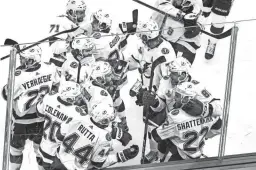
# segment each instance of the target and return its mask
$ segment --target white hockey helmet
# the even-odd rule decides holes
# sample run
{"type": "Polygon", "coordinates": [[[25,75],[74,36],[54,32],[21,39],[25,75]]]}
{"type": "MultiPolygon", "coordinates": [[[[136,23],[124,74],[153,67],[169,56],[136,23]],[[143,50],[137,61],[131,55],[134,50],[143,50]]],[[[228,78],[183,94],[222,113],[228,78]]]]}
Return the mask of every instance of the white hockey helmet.
{"type": "Polygon", "coordinates": [[[91,74],[91,78],[95,81],[100,85],[105,85],[111,81],[113,76],[113,71],[111,66],[108,62],[102,61],[98,61],[93,65],[93,69],[91,74]]]}
{"type": "MultiPolygon", "coordinates": [[[[26,67],[33,67],[36,63],[40,63],[41,61],[42,49],[37,45],[24,51],[20,53],[20,61],[21,65],[24,65],[26,67]]],[[[22,47],[24,48],[23,49],[27,46],[26,45],[22,47]]]]}
{"type": "Polygon", "coordinates": [[[97,24],[97,28],[96,29],[100,31],[109,31],[112,25],[112,20],[110,14],[106,12],[101,9],[98,10],[94,13],[92,14],[91,19],[91,23],[95,24],[96,26],[97,24]]]}
{"type": "Polygon", "coordinates": [[[179,7],[186,8],[191,6],[192,5],[191,1],[185,0],[173,0],[172,3],[175,7],[179,7]]]}
{"type": "Polygon", "coordinates": [[[69,0],[67,4],[66,5],[66,12],[68,16],[72,21],[76,23],[81,22],[82,22],[85,16],[85,12],[87,7],[84,1],[85,0],[69,0]]]}
{"type": "Polygon", "coordinates": [[[102,101],[103,102],[95,103],[91,108],[91,110],[89,114],[91,116],[92,120],[99,124],[104,126],[108,126],[114,120],[116,116],[115,114],[113,105],[110,104],[106,102],[102,101]]]}
{"type": "Polygon", "coordinates": [[[185,78],[186,79],[189,74],[191,68],[191,64],[186,58],[182,57],[178,57],[172,61],[168,63],[166,63],[166,65],[168,69],[169,74],[176,73],[178,73],[178,76],[182,76],[180,75],[185,74],[185,77],[184,75],[183,79],[179,79],[179,81],[184,81],[185,78]]]}
{"type": "Polygon", "coordinates": [[[158,25],[154,20],[150,19],[149,20],[145,22],[146,21],[140,21],[138,22],[137,31],[137,36],[141,38],[143,42],[147,42],[147,41],[155,38],[159,36],[159,27],[158,25]]]}
{"type": "Polygon", "coordinates": [[[66,82],[60,85],[60,87],[59,91],[60,95],[59,95],[62,100],[67,102],[73,104],[78,101],[82,98],[81,89],[80,85],[74,82],[70,81],[66,81],[66,82]]]}
{"type": "Polygon", "coordinates": [[[80,35],[76,37],[72,42],[72,46],[73,52],[72,54],[76,56],[79,55],[85,57],[86,57],[92,54],[96,47],[93,41],[89,38],[88,38],[84,35],[80,35]]]}
{"type": "Polygon", "coordinates": [[[184,82],[180,84],[179,84],[174,88],[175,96],[176,99],[179,98],[181,99],[181,103],[184,104],[185,104],[189,102],[189,100],[194,99],[197,94],[194,84],[190,82],[184,82]]]}

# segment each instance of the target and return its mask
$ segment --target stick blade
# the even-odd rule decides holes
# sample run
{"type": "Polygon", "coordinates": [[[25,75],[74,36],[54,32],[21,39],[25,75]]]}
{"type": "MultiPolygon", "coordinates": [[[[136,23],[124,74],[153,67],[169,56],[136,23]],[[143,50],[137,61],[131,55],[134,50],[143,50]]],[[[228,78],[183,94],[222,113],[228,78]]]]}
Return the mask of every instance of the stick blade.
{"type": "Polygon", "coordinates": [[[9,38],[7,38],[4,43],[4,45],[12,45],[10,46],[15,45],[19,43],[17,42],[16,41],[9,38]]]}

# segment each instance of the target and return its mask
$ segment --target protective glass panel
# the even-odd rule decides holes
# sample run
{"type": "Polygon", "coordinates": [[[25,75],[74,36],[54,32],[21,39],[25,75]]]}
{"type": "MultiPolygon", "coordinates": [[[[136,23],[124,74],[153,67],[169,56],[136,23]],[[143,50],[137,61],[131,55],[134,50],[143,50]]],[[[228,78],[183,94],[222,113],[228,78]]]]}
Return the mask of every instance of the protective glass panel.
{"type": "Polygon", "coordinates": [[[252,90],[255,85],[255,79],[252,78],[255,72],[255,57],[253,56],[254,52],[254,45],[255,38],[254,34],[251,34],[256,23],[255,21],[250,21],[248,22],[244,22],[238,23],[239,31],[237,43],[236,57],[235,64],[234,76],[230,109],[228,128],[226,147],[226,151],[225,154],[228,155],[251,153],[256,151],[254,144],[256,140],[255,131],[255,127],[253,111],[251,109],[255,102],[254,96],[256,91],[252,90]],[[246,88],[244,88],[244,83],[246,84],[246,88]]]}
{"type": "MultiPolygon", "coordinates": [[[[71,169],[87,168],[92,166],[99,167],[109,166],[114,167],[140,165],[143,148],[144,125],[143,120],[143,113],[142,102],[156,104],[150,95],[142,101],[142,91],[139,91],[140,97],[131,97],[141,86],[137,80],[141,80],[141,71],[145,87],[149,85],[150,70],[153,66],[149,63],[161,56],[167,56],[166,60],[171,61],[176,57],[173,48],[177,51],[177,56],[186,58],[193,63],[190,74],[194,80],[194,84],[201,83],[206,89],[199,88],[198,93],[207,99],[210,94],[215,98],[221,98],[221,103],[214,107],[223,106],[230,42],[230,37],[224,38],[220,33],[214,56],[211,60],[204,59],[207,47],[210,53],[214,51],[214,44],[208,47],[208,36],[202,33],[200,41],[190,36],[199,29],[184,29],[182,23],[174,24],[167,19],[167,24],[163,26],[163,34],[165,39],[159,39],[167,44],[165,48],[154,44],[158,41],[147,41],[155,37],[157,27],[149,24],[140,28],[152,33],[141,36],[142,41],[135,35],[128,36],[126,48],[121,55],[117,50],[103,51],[105,42],[111,47],[115,47],[120,38],[124,38],[121,32],[116,31],[118,24],[124,22],[129,23],[122,26],[123,32],[132,28],[132,10],[139,9],[139,21],[146,21],[152,14],[152,10],[133,1],[107,0],[88,0],[86,9],[85,24],[81,24],[82,33],[90,33],[90,23],[98,17],[102,20],[101,26],[106,26],[109,22],[109,17],[113,19],[111,33],[119,35],[112,35],[104,33],[94,35],[92,39],[96,46],[92,53],[97,57],[103,59],[109,58],[113,73],[112,82],[101,81],[96,82],[97,86],[101,86],[100,82],[112,85],[111,88],[107,88],[108,92],[115,96],[114,103],[117,114],[102,120],[96,115],[93,122],[86,118],[71,118],[58,110],[63,106],[57,104],[55,108],[49,104],[54,105],[52,94],[41,103],[45,93],[32,92],[28,93],[28,100],[21,101],[34,107],[38,102],[39,114],[34,114],[43,118],[44,122],[34,120],[33,124],[28,125],[20,120],[13,124],[10,164],[12,169],[19,167],[23,169],[38,169],[38,163],[46,167],[65,169],[65,167],[71,169]],[[117,62],[118,58],[135,63],[128,68],[132,70],[127,75],[128,84],[123,81],[124,85],[119,92],[113,92],[114,82],[119,82],[118,78],[125,76],[121,73],[126,67],[126,62],[117,62]],[[118,128],[109,128],[113,135],[99,129],[94,122],[98,122],[103,124],[111,120],[117,115],[118,128]],[[125,130],[127,122],[132,141],[127,133],[119,140],[110,139],[119,137],[113,131],[121,127],[125,130]],[[100,8],[107,11],[110,15],[96,13],[94,18],[90,14],[100,8]],[[152,57],[148,47],[162,47],[152,57]],[[136,146],[127,150],[131,145],[138,145],[139,149],[137,156],[128,160],[137,151],[136,146]],[[178,32],[182,33],[175,38],[169,39],[172,43],[167,42],[169,36],[172,36],[178,32]],[[124,117],[122,98],[125,106],[126,121],[124,117]],[[116,158],[116,153],[124,150],[124,155],[118,154],[119,158],[116,158]],[[123,146],[120,140],[124,142],[130,141],[127,146],[123,146]],[[32,143],[33,139],[36,144],[41,143],[40,147],[32,143]],[[114,143],[110,150],[110,140],[114,143]],[[185,31],[189,32],[183,36],[185,31]]],[[[171,117],[160,116],[155,119],[150,119],[151,123],[149,136],[155,140],[166,137],[170,137],[172,133],[179,136],[171,142],[162,142],[157,145],[151,144],[147,136],[145,154],[152,163],[160,163],[160,158],[165,157],[165,163],[169,160],[179,160],[193,158],[215,157],[218,155],[219,135],[204,141],[205,137],[210,137],[209,130],[218,120],[218,116],[201,118],[197,115],[196,119],[179,119],[173,127],[173,116],[181,115],[184,110],[172,110],[171,105],[173,94],[169,91],[163,91],[164,95],[169,98],[167,111],[171,117]],[[177,152],[177,145],[181,148],[182,152],[177,152]],[[156,150],[161,150],[161,154],[156,155],[156,150]],[[199,148],[203,150],[200,155],[199,148]],[[173,157],[169,151],[173,152],[173,157]]],[[[56,22],[55,16],[65,14],[66,1],[48,1],[36,2],[32,1],[16,2],[9,1],[0,6],[12,6],[13,15],[0,19],[9,26],[2,29],[0,38],[2,43],[8,37],[22,44],[20,48],[31,45],[35,42],[64,30],[60,25],[71,21],[61,15],[56,22]]],[[[240,92],[241,79],[248,80],[241,71],[244,65],[253,63],[252,55],[247,55],[248,61],[244,57],[241,43],[246,44],[246,48],[254,43],[247,44],[250,40],[240,35],[237,46],[237,54],[236,67],[233,90],[240,94],[233,93],[231,107],[227,141],[233,144],[227,144],[226,154],[236,154],[249,152],[253,142],[253,120],[247,120],[249,116],[241,116],[239,109],[243,113],[240,97],[248,99],[249,93],[240,92]],[[241,125],[241,129],[237,130],[237,121],[246,120],[241,125]],[[231,146],[241,145],[240,149],[234,150],[231,146]],[[238,113],[233,116],[232,112],[238,113]]],[[[39,45],[42,51],[41,61],[46,62],[50,61],[57,65],[66,59],[62,50],[72,55],[79,55],[79,50],[69,53],[71,48],[66,48],[72,40],[72,34],[59,34],[57,38],[66,40],[55,45],[56,39],[50,39],[53,48],[49,48],[49,42],[45,42],[39,45]],[[51,58],[56,58],[54,62],[51,58]]],[[[83,70],[75,61],[67,62],[68,69],[63,72],[65,79],[84,83],[89,80],[88,75],[93,73],[88,69],[83,70]],[[70,69],[80,69],[81,75],[75,77],[70,69]]],[[[87,104],[87,108],[80,100],[80,105],[69,112],[83,115],[96,109],[101,108],[103,117],[108,111],[106,106],[87,104]]],[[[199,110],[191,110],[187,106],[185,115],[190,118],[189,114],[207,114],[210,106],[197,100],[192,100],[199,110]],[[207,106],[207,113],[204,112],[204,106],[207,106]]],[[[47,80],[47,76],[41,80],[33,79],[20,84],[25,90],[47,80]]],[[[3,73],[1,87],[6,84],[8,73],[8,63],[7,59],[0,63],[3,73]]],[[[65,97],[68,83],[61,83],[60,88],[64,94],[62,99],[69,102],[79,97],[65,97]]],[[[159,97],[164,88],[157,78],[153,88],[159,97]]],[[[237,5],[226,21],[232,21],[238,19],[234,11],[239,11],[238,6],[243,4],[237,5]]],[[[253,28],[253,23],[240,23],[245,35],[248,28],[253,28]]],[[[161,70],[160,76],[155,71],[155,76],[169,78],[170,74],[169,70],[163,73],[159,66],[156,70],[161,70]]],[[[77,12],[69,11],[72,20],[78,20],[82,12],[77,12]]],[[[83,91],[85,100],[95,99],[89,91],[83,91]]],[[[211,15],[203,28],[206,32],[210,32],[211,15]]],[[[1,56],[7,55],[11,47],[1,47],[1,56]]],[[[164,16],[159,17],[154,16],[160,27],[164,16]]],[[[225,25],[224,33],[233,27],[233,23],[225,25]]],[[[80,41],[72,44],[72,48],[79,48],[79,42],[83,42],[84,36],[80,41]]],[[[154,0],[141,1],[152,6],[155,4],[154,0]]],[[[17,66],[24,63],[17,54],[17,66]]],[[[5,16],[9,8],[1,10],[1,16],[5,16]]],[[[6,102],[1,98],[1,108],[6,108],[6,102]]],[[[103,79],[106,77],[96,75],[95,80],[103,79]]],[[[166,115],[164,107],[158,114],[166,115]]],[[[109,95],[101,90],[99,95],[104,96],[109,95]]],[[[48,89],[37,87],[40,92],[48,89]]],[[[247,18],[247,16],[241,15],[239,19],[247,18]]],[[[22,72],[18,71],[16,75],[16,79],[22,72]]],[[[170,66],[162,65],[166,70],[170,66]]],[[[1,124],[4,130],[4,118],[1,124]]],[[[24,116],[23,112],[16,118],[24,116]]],[[[90,65],[94,61],[89,58],[90,65]]],[[[253,74],[252,70],[245,74],[253,74]]],[[[72,8],[74,2],[68,7],[72,8]]],[[[253,100],[248,101],[253,105],[253,100]]],[[[26,66],[31,63],[27,61],[26,66]]],[[[38,72],[33,72],[37,76],[38,72]]],[[[88,88],[87,84],[82,84],[88,88]]],[[[68,28],[74,28],[74,25],[68,28]]]]}

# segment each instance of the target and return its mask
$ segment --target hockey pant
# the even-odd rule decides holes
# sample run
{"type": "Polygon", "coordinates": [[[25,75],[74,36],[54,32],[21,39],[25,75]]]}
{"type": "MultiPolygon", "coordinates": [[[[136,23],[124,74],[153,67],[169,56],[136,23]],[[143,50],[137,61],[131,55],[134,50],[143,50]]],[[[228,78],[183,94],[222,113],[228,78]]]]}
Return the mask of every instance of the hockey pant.
{"type": "Polygon", "coordinates": [[[28,139],[32,141],[33,143],[34,150],[36,154],[36,159],[38,163],[39,166],[41,166],[41,159],[39,154],[38,153],[39,144],[40,144],[42,138],[43,132],[43,127],[44,123],[42,122],[37,122],[39,123],[25,124],[12,123],[13,128],[12,135],[11,134],[10,153],[10,170],[15,170],[20,169],[23,159],[23,151],[25,147],[26,140],[28,139]]]}
{"type": "Polygon", "coordinates": [[[115,112],[116,112],[118,117],[121,119],[125,117],[126,117],[125,112],[125,105],[120,95],[120,90],[117,90],[116,93],[115,99],[113,99],[114,103],[115,112]]]}
{"type": "Polygon", "coordinates": [[[188,42],[184,40],[178,40],[176,43],[170,42],[174,49],[177,57],[183,57],[187,59],[192,65],[195,59],[196,54],[196,50],[200,48],[201,47],[196,44],[197,43],[192,42],[188,42]]]}

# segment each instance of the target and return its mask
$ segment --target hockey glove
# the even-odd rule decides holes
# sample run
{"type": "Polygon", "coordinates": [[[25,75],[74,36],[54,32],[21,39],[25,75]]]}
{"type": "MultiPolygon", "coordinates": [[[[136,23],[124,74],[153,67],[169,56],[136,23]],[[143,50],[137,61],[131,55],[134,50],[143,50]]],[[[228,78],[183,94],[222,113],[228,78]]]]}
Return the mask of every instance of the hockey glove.
{"type": "Polygon", "coordinates": [[[117,154],[117,158],[118,162],[126,162],[126,161],[134,158],[138,155],[139,151],[139,146],[137,145],[133,145],[129,148],[125,149],[122,151],[118,153],[117,154]]]}
{"type": "Polygon", "coordinates": [[[192,116],[204,116],[202,115],[204,112],[206,106],[207,108],[207,105],[206,105],[197,99],[191,99],[188,103],[183,106],[182,109],[184,111],[188,114],[192,116]]]}
{"type": "Polygon", "coordinates": [[[143,93],[142,100],[142,104],[145,105],[153,106],[157,103],[158,99],[156,98],[156,94],[154,92],[146,91],[143,93]]]}
{"type": "Polygon", "coordinates": [[[185,37],[191,39],[189,38],[193,38],[200,34],[201,30],[200,26],[197,23],[198,16],[197,15],[193,13],[188,13],[190,14],[185,15],[183,21],[184,19],[184,26],[186,31],[185,31],[184,35],[185,37]]]}
{"type": "Polygon", "coordinates": [[[143,93],[148,90],[145,88],[141,88],[140,87],[139,92],[136,96],[137,98],[136,102],[135,100],[136,105],[141,106],[143,106],[142,97],[143,99],[143,93]]]}
{"type": "Polygon", "coordinates": [[[132,136],[127,132],[113,124],[112,126],[112,130],[111,135],[112,139],[116,139],[121,142],[123,146],[125,146],[132,140],[132,136]]]}

